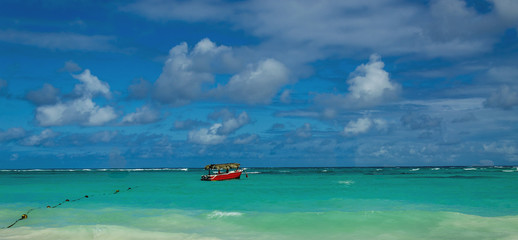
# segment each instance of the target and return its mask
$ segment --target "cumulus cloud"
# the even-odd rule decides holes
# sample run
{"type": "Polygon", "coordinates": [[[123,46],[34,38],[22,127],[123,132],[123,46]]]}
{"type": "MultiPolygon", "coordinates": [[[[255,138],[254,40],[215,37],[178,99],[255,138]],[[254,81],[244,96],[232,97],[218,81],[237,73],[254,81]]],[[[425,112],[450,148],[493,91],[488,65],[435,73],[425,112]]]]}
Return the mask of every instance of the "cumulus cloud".
{"type": "Polygon", "coordinates": [[[348,122],[348,123],[344,128],[343,133],[348,136],[350,136],[362,134],[367,132],[373,128],[375,128],[381,131],[387,129],[387,123],[385,120],[381,119],[372,119],[368,117],[364,117],[356,120],[356,121],[352,120],[348,122]]]}
{"type": "Polygon", "coordinates": [[[159,120],[160,120],[160,112],[148,106],[144,106],[136,109],[136,112],[128,114],[124,116],[121,123],[125,125],[146,124],[155,122],[159,120]]]}
{"type": "Polygon", "coordinates": [[[42,145],[45,146],[49,146],[53,144],[53,138],[59,135],[50,129],[45,129],[39,134],[30,136],[26,138],[21,142],[23,145],[30,146],[38,146],[42,145]]]}
{"type": "Polygon", "coordinates": [[[26,131],[22,128],[10,128],[2,132],[0,129],[0,142],[8,142],[6,141],[16,140],[25,137],[26,133],[26,131]]]}
{"type": "Polygon", "coordinates": [[[82,82],[82,84],[75,85],[74,92],[80,96],[84,96],[90,98],[98,95],[102,95],[107,98],[111,97],[110,87],[109,87],[108,83],[100,81],[96,76],[92,75],[89,69],[87,69],[82,73],[77,75],[73,75],[74,78],[82,82]]]}
{"type": "Polygon", "coordinates": [[[384,64],[381,60],[379,55],[373,54],[367,64],[363,64],[357,67],[354,72],[351,73],[350,77],[347,81],[349,93],[342,95],[337,95],[325,94],[317,96],[315,101],[323,105],[327,106],[347,108],[362,108],[375,106],[395,99],[398,95],[400,91],[400,85],[391,81],[390,82],[389,73],[384,70],[384,64]]]}
{"type": "Polygon", "coordinates": [[[36,109],[36,119],[41,126],[57,126],[73,124],[77,124],[87,126],[97,126],[102,125],[115,119],[117,115],[111,106],[100,107],[89,98],[84,97],[63,103],[58,103],[54,105],[49,105],[41,106],[36,109]]]}
{"type": "Polygon", "coordinates": [[[234,132],[238,129],[247,124],[250,122],[250,118],[246,112],[243,112],[238,116],[234,118],[228,118],[223,121],[222,124],[221,128],[218,129],[218,133],[221,134],[229,134],[234,132]]]}
{"type": "Polygon", "coordinates": [[[370,56],[370,60],[367,64],[363,64],[356,68],[351,77],[347,82],[349,85],[349,97],[351,101],[366,105],[373,105],[378,104],[385,100],[392,99],[395,97],[399,89],[399,85],[390,81],[388,72],[383,70],[384,64],[381,60],[379,55],[374,54],[370,56]]]}
{"type": "Polygon", "coordinates": [[[97,126],[102,125],[115,119],[117,116],[114,109],[110,106],[106,106],[102,107],[97,105],[93,100],[93,96],[101,95],[105,97],[110,97],[111,95],[108,84],[99,80],[97,77],[92,75],[89,70],[85,70],[84,72],[78,75],[74,75],[75,78],[83,83],[79,84],[75,84],[74,93],[78,97],[72,100],[64,101],[60,100],[56,103],[51,105],[42,105],[37,108],[35,118],[41,126],[57,126],[73,124],[77,124],[85,126],[97,126]]]}
{"type": "Polygon", "coordinates": [[[58,102],[59,98],[59,89],[56,88],[49,84],[45,83],[41,89],[31,91],[27,92],[25,98],[29,101],[38,106],[45,105],[50,105],[55,104],[58,102]]]}
{"type": "Polygon", "coordinates": [[[153,97],[161,102],[174,105],[183,105],[202,97],[202,84],[213,82],[213,75],[206,72],[198,72],[193,70],[193,63],[189,53],[187,43],[184,42],[172,48],[169,53],[169,56],[163,68],[162,73],[154,84],[153,97]]]}
{"type": "Polygon", "coordinates": [[[492,90],[491,91],[488,96],[483,103],[484,106],[490,108],[500,108],[505,110],[509,110],[518,105],[518,70],[515,66],[504,65],[500,66],[492,67],[480,78],[489,85],[484,88],[492,90]]]}
{"type": "Polygon", "coordinates": [[[518,106],[518,87],[512,87],[507,85],[503,85],[497,90],[492,93],[483,103],[485,107],[496,108],[501,108],[505,110],[509,110],[513,108],[514,106],[518,106]]]}
{"type": "Polygon", "coordinates": [[[242,66],[241,59],[237,59],[235,55],[234,51],[231,47],[222,45],[218,46],[208,38],[204,38],[197,43],[192,51],[191,50],[190,56],[193,64],[192,69],[198,72],[226,73],[232,73],[239,70],[242,66]]]}
{"type": "Polygon", "coordinates": [[[208,128],[202,128],[198,130],[194,130],[189,132],[188,136],[188,140],[191,142],[204,145],[213,145],[222,143],[226,138],[226,135],[220,135],[219,136],[218,131],[222,126],[222,124],[218,123],[217,123],[208,128]]]}
{"type": "Polygon", "coordinates": [[[253,104],[269,103],[281,88],[289,82],[289,71],[282,63],[274,59],[268,59],[260,61],[254,64],[250,64],[243,70],[243,63],[251,60],[236,59],[233,48],[222,45],[218,46],[213,42],[206,38],[197,43],[190,52],[186,43],[182,43],[172,48],[160,76],[154,84],[152,94],[153,98],[163,103],[174,105],[184,105],[196,100],[208,98],[220,100],[222,99],[253,104]],[[225,83],[220,84],[215,88],[211,88],[210,84],[214,82],[214,74],[235,74],[225,83]]]}
{"type": "Polygon", "coordinates": [[[282,63],[274,59],[267,59],[260,62],[256,65],[249,65],[246,70],[232,77],[226,85],[220,86],[213,90],[213,94],[218,97],[227,98],[236,101],[243,101],[250,104],[266,104],[270,103],[272,98],[277,94],[281,87],[289,83],[289,71],[282,63]]]}
{"type": "Polygon", "coordinates": [[[194,143],[210,145],[219,144],[223,142],[227,137],[228,135],[232,134],[242,127],[250,122],[250,118],[246,112],[242,112],[237,116],[226,109],[212,113],[209,117],[215,120],[221,119],[221,122],[213,124],[210,128],[202,128],[198,130],[193,130],[189,132],[188,140],[194,143]]]}

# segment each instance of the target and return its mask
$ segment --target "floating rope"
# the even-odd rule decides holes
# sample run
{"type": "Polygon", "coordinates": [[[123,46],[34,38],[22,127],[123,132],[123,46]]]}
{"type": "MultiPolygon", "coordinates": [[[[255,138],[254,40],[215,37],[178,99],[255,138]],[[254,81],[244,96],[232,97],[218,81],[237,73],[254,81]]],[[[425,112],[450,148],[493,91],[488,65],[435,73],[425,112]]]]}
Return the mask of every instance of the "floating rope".
{"type": "MultiPolygon", "coordinates": [[[[6,227],[0,228],[1,229],[5,229],[13,227],[14,225],[20,221],[28,218],[29,213],[37,209],[39,209],[42,207],[37,207],[39,208],[34,208],[30,209],[24,214],[22,214],[20,218],[15,221],[10,225],[6,227]]],[[[89,195],[85,195],[85,196],[72,200],[66,199],[58,204],[53,206],[47,205],[46,208],[55,208],[62,205],[63,204],[69,202],[75,202],[80,200],[89,198],[89,195]]],[[[120,192],[118,189],[112,194],[116,194],[120,192]]],[[[125,191],[129,191],[133,189],[130,187],[125,191]]],[[[99,195],[109,195],[106,193],[102,194],[99,195]]]]}

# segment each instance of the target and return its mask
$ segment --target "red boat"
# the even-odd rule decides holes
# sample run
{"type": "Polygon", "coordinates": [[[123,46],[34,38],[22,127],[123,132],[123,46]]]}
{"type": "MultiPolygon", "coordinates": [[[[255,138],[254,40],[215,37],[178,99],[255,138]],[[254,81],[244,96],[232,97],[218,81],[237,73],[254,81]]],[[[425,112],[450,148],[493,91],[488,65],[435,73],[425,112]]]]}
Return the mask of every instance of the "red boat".
{"type": "Polygon", "coordinates": [[[239,163],[228,163],[224,164],[212,164],[205,166],[205,170],[209,171],[207,175],[202,175],[201,178],[202,181],[217,181],[235,179],[240,179],[240,177],[243,171],[242,169],[239,169],[240,165],[239,163]],[[235,169],[236,170],[232,170],[230,169],[235,169]],[[217,174],[216,172],[217,169],[217,174]]]}

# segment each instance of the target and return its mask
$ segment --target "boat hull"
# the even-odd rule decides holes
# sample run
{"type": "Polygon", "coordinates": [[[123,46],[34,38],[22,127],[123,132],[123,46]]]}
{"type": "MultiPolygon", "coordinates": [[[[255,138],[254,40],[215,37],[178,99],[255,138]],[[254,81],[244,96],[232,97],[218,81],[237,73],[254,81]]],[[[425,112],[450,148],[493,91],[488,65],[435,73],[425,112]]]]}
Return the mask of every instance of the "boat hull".
{"type": "Polygon", "coordinates": [[[240,177],[242,173],[242,171],[235,171],[237,172],[225,173],[214,175],[203,175],[201,179],[201,180],[206,181],[218,181],[234,179],[240,179],[240,177]]]}

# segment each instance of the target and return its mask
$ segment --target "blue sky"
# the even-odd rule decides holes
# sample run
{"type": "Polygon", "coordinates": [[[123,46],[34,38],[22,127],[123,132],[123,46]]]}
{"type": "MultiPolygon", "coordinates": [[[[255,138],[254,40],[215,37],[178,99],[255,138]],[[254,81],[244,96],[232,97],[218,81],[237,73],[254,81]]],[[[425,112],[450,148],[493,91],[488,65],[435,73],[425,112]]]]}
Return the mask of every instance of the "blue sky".
{"type": "Polygon", "coordinates": [[[151,0],[121,1],[15,1],[5,0],[0,8],[0,168],[88,168],[197,167],[216,162],[240,162],[245,166],[375,166],[518,165],[518,2],[509,0],[455,0],[405,1],[401,0],[353,1],[173,1],[151,0]]]}

